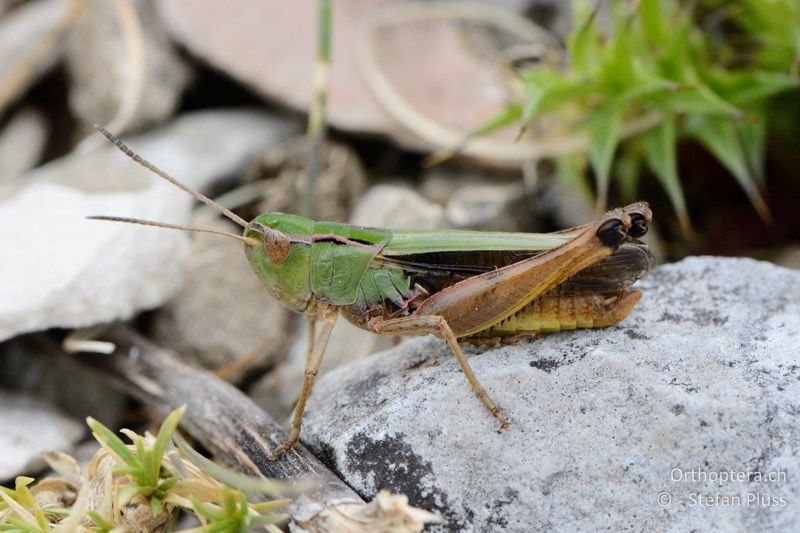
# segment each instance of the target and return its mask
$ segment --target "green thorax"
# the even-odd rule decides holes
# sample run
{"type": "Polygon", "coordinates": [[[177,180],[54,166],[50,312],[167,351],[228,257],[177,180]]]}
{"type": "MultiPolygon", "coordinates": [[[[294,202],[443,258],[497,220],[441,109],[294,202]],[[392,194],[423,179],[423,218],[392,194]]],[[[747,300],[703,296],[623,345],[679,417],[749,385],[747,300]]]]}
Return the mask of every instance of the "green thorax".
{"type": "MultiPolygon", "coordinates": [[[[312,296],[318,300],[336,305],[350,305],[355,302],[359,293],[359,287],[372,260],[391,239],[392,234],[390,230],[367,228],[327,222],[318,222],[296,215],[272,213],[258,216],[250,223],[269,227],[281,232],[290,239],[291,247],[289,254],[283,262],[276,264],[270,261],[263,246],[255,247],[245,246],[246,253],[252,268],[260,280],[277,299],[293,310],[303,311],[312,296]]],[[[258,233],[251,229],[246,229],[245,236],[258,237],[258,233]]]]}

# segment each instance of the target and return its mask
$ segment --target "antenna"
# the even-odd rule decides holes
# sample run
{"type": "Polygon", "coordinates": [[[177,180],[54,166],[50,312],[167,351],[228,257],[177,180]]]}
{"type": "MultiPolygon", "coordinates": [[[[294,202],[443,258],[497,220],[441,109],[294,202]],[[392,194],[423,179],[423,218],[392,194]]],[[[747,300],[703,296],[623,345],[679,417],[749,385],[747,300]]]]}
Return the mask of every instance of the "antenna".
{"type": "MultiPolygon", "coordinates": [[[[121,151],[135,162],[169,182],[180,189],[190,194],[198,200],[213,208],[231,220],[244,228],[247,228],[247,222],[236,214],[202,194],[188,187],[139,155],[122,142],[118,137],[99,125],[95,125],[96,130],[103,135],[121,151]]],[[[88,217],[91,218],[136,223],[143,223],[148,221],[135,221],[135,219],[124,219],[121,217],[88,217]]],[[[193,231],[200,231],[200,230],[189,228],[180,228],[172,226],[175,229],[185,229],[193,231]]],[[[148,223],[144,225],[157,225],[160,223],[148,223]]],[[[162,225],[165,227],[171,227],[171,225],[162,225]]]]}
{"type": "Polygon", "coordinates": [[[249,245],[256,246],[260,242],[256,239],[218,230],[198,228],[174,224],[124,217],[113,216],[96,215],[85,217],[90,220],[98,220],[119,222],[136,224],[155,227],[211,234],[221,235],[234,238],[242,241],[249,245]]]}

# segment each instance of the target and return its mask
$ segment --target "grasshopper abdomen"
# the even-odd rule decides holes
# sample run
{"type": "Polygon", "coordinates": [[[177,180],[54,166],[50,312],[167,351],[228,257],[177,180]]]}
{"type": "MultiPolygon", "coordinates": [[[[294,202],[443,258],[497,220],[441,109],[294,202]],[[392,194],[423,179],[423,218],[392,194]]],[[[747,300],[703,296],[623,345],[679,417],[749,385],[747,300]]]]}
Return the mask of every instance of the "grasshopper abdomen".
{"type": "Polygon", "coordinates": [[[641,291],[619,291],[615,293],[596,293],[590,292],[582,293],[560,294],[557,289],[534,300],[518,311],[490,328],[475,336],[486,337],[533,334],[578,329],[604,327],[618,322],[625,318],[642,296],[641,291]]]}

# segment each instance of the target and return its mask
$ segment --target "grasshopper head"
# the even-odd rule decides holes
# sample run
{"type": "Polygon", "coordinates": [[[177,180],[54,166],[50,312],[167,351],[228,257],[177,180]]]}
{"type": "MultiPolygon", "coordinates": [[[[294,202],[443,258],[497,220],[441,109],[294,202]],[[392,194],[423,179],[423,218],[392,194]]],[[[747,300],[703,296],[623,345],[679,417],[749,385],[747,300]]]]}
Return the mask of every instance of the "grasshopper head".
{"type": "Polygon", "coordinates": [[[292,310],[301,311],[305,308],[312,294],[310,283],[310,257],[311,253],[310,240],[314,222],[303,217],[277,213],[260,215],[247,224],[244,233],[246,241],[245,252],[252,269],[262,283],[273,296],[292,310]]]}
{"type": "Polygon", "coordinates": [[[627,234],[632,237],[637,238],[644,236],[647,232],[648,226],[652,221],[652,212],[646,202],[637,202],[624,208],[624,211],[629,215],[631,222],[631,226],[627,234]]]}

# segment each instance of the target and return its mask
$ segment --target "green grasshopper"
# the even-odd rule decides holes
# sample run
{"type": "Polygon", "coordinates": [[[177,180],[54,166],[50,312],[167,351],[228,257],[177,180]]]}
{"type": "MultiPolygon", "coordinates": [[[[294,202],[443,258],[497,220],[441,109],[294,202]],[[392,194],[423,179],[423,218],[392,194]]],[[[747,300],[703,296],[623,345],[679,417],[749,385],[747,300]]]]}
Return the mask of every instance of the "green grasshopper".
{"type": "Polygon", "coordinates": [[[339,314],[359,327],[377,334],[404,335],[433,334],[447,342],[476,396],[505,429],[510,424],[475,376],[458,342],[477,342],[567,329],[604,327],[624,319],[641,297],[641,291],[625,289],[651,269],[654,261],[646,246],[637,239],[645,234],[653,215],[645,202],[610,211],[590,224],[549,234],[482,232],[459,230],[393,230],[314,221],[295,214],[265,213],[248,222],[212,200],[186,186],[135,153],[110,132],[98,127],[99,131],[134,161],[210,206],[243,228],[243,235],[123,217],[95,216],[90,218],[225,235],[243,241],[245,254],[252,268],[266,289],[290,310],[304,314],[309,324],[309,344],[302,389],[295,407],[290,435],[273,453],[275,457],[291,448],[299,439],[304,409],[322,360],[329,337],[339,314]]]}

